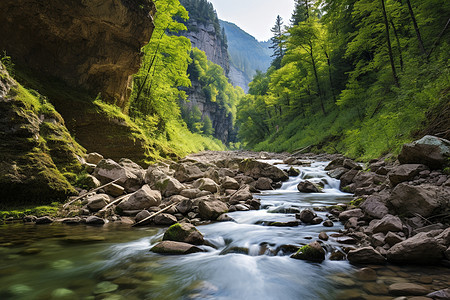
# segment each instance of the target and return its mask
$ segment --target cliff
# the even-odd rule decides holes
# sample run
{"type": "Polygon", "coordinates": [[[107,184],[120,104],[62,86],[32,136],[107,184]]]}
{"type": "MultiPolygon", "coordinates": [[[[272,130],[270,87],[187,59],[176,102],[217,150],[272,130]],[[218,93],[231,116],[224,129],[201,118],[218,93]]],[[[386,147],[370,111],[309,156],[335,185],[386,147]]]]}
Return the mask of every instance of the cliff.
{"type": "Polygon", "coordinates": [[[156,8],[151,0],[48,0],[44,1],[32,0],[1,0],[0,5],[0,50],[5,50],[13,59],[16,64],[40,74],[58,77],[71,87],[83,88],[94,95],[101,93],[103,99],[123,107],[129,97],[129,87],[132,81],[132,75],[138,71],[140,64],[140,49],[149,41],[154,27],[152,17],[156,8]]]}

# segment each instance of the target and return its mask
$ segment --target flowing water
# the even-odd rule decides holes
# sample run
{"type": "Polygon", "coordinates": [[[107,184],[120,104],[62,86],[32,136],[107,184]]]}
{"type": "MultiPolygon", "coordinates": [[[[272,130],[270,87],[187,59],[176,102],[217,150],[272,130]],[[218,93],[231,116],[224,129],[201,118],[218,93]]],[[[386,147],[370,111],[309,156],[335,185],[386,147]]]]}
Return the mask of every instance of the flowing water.
{"type": "MultiPolygon", "coordinates": [[[[447,268],[421,268],[373,267],[376,272],[374,277],[363,276],[346,261],[332,261],[328,259],[321,263],[314,263],[292,259],[285,253],[290,245],[301,246],[317,239],[320,231],[336,232],[344,227],[338,222],[334,222],[334,227],[328,228],[318,225],[303,225],[291,227],[266,226],[271,222],[283,222],[296,221],[293,209],[314,208],[319,216],[326,220],[326,214],[319,207],[348,202],[352,196],[339,191],[339,182],[329,177],[323,169],[326,164],[318,162],[309,167],[302,167],[300,175],[284,183],[281,189],[256,195],[262,202],[262,210],[228,213],[236,222],[216,223],[197,227],[213,247],[205,246],[205,252],[183,256],[164,256],[148,252],[161,238],[166,228],[129,228],[111,225],[96,227],[60,225],[34,225],[12,224],[0,226],[0,299],[226,299],[262,300],[267,299],[393,299],[388,296],[387,285],[398,282],[418,282],[432,290],[445,288],[449,279],[447,268]],[[301,178],[324,183],[324,194],[304,194],[297,191],[296,187],[301,178]]],[[[331,237],[325,244],[329,254],[331,250],[339,251],[342,247],[331,237]]]]}

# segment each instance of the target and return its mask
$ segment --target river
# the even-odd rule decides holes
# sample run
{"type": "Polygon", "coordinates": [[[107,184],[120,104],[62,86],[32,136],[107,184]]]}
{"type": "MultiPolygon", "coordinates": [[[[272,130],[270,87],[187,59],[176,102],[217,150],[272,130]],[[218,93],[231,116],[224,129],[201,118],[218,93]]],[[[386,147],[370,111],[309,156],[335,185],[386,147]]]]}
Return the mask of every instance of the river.
{"type": "Polygon", "coordinates": [[[327,215],[320,207],[349,202],[353,197],[339,191],[339,181],[329,177],[324,170],[326,162],[314,162],[311,167],[301,167],[301,174],[284,183],[280,189],[256,195],[261,201],[261,209],[257,211],[244,211],[228,213],[236,221],[197,226],[211,246],[204,246],[205,252],[181,256],[163,256],[149,251],[161,238],[166,228],[131,228],[109,224],[102,227],[74,226],[58,224],[39,225],[8,224],[0,226],[0,299],[20,300],[25,299],[101,299],[116,300],[125,299],[243,299],[247,300],[276,299],[393,299],[388,294],[387,285],[398,282],[418,282],[432,289],[445,288],[449,280],[448,269],[435,267],[431,268],[397,267],[374,267],[368,272],[364,272],[345,261],[333,261],[328,258],[331,251],[340,251],[342,246],[331,237],[325,244],[328,259],[321,263],[313,263],[290,258],[284,251],[290,247],[282,245],[304,245],[316,240],[320,232],[336,233],[344,226],[336,221],[333,227],[325,227],[321,224],[286,227],[267,226],[271,221],[282,222],[295,221],[295,209],[313,208],[320,217],[327,219],[327,215]],[[299,181],[306,178],[325,183],[323,193],[311,194],[299,193],[296,188],[299,181]]]}

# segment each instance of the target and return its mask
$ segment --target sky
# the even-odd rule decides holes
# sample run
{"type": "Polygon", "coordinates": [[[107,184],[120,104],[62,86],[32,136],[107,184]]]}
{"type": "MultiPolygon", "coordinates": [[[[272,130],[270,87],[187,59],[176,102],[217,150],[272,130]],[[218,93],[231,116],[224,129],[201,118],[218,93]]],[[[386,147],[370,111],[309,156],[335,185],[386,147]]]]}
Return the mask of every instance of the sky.
{"type": "Polygon", "coordinates": [[[294,9],[294,0],[209,0],[214,6],[220,19],[234,23],[242,29],[253,36],[260,41],[265,41],[271,38],[272,36],[270,29],[274,26],[277,15],[280,15],[283,19],[285,25],[288,25],[292,13],[294,9]]]}

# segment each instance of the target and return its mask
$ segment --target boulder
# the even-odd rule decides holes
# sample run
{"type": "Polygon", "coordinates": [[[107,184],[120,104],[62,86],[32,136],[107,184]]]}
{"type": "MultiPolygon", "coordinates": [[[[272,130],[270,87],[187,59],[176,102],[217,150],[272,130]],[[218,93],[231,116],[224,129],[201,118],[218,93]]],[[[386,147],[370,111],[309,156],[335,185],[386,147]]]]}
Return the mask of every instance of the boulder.
{"type": "Polygon", "coordinates": [[[440,300],[446,300],[450,299],[450,288],[445,288],[447,289],[444,289],[427,294],[426,296],[433,299],[440,300]]]}
{"type": "Polygon", "coordinates": [[[301,181],[297,186],[297,188],[300,192],[305,193],[320,193],[320,190],[318,186],[311,182],[307,180],[303,181],[301,181]]]}
{"type": "Polygon", "coordinates": [[[150,249],[150,251],[161,254],[174,255],[182,255],[200,252],[204,251],[194,245],[186,243],[173,241],[162,241],[150,249]]]}
{"type": "Polygon", "coordinates": [[[231,205],[232,204],[236,204],[240,202],[241,201],[246,201],[252,199],[253,197],[252,192],[251,194],[249,186],[245,185],[246,186],[243,186],[231,196],[229,201],[231,205]]]}
{"type": "Polygon", "coordinates": [[[143,183],[144,176],[144,172],[142,168],[138,171],[132,167],[134,166],[129,163],[129,167],[125,167],[118,163],[110,159],[102,159],[97,166],[94,171],[93,175],[103,184],[119,179],[116,183],[124,187],[127,192],[133,192],[139,189],[139,188],[143,183]]]}
{"type": "Polygon", "coordinates": [[[212,193],[217,193],[219,189],[219,187],[215,182],[215,181],[209,178],[200,178],[193,183],[194,187],[197,188],[202,191],[208,191],[212,193]]]}
{"type": "Polygon", "coordinates": [[[193,189],[185,189],[180,192],[180,195],[187,198],[192,199],[199,197],[197,196],[202,192],[197,188],[193,189]]]}
{"type": "Polygon", "coordinates": [[[261,190],[273,190],[272,183],[273,181],[269,178],[261,177],[256,181],[255,185],[256,189],[261,190]]]}
{"type": "Polygon", "coordinates": [[[237,190],[241,187],[240,186],[238,182],[238,181],[233,178],[229,176],[224,176],[221,181],[221,185],[224,190],[230,189],[231,190],[237,190]]]}
{"type": "Polygon", "coordinates": [[[395,245],[389,249],[387,253],[387,257],[388,261],[396,263],[421,264],[431,264],[438,263],[444,256],[445,247],[439,244],[439,242],[434,238],[428,236],[427,233],[420,233],[412,237],[395,245]]]}
{"type": "Polygon", "coordinates": [[[316,262],[322,262],[325,258],[325,251],[322,247],[319,242],[313,242],[300,248],[296,253],[291,256],[291,258],[316,262]]]}
{"type": "Polygon", "coordinates": [[[328,173],[329,176],[336,179],[340,179],[344,173],[348,172],[348,169],[343,167],[338,167],[338,168],[331,170],[328,173]]]}
{"type": "Polygon", "coordinates": [[[345,158],[343,157],[339,157],[330,162],[325,168],[326,171],[333,170],[344,166],[344,162],[345,158]]]}
{"type": "Polygon", "coordinates": [[[117,197],[123,195],[125,191],[125,189],[121,186],[117,184],[113,183],[108,185],[104,188],[105,193],[114,197],[117,197]]]}
{"type": "Polygon", "coordinates": [[[330,238],[329,237],[326,232],[322,231],[323,232],[320,232],[318,237],[320,237],[318,238],[324,241],[326,241],[330,238]]]}
{"type": "Polygon", "coordinates": [[[388,174],[388,177],[393,187],[403,182],[413,180],[419,173],[427,169],[426,165],[420,164],[405,164],[393,168],[388,174]]]}
{"type": "Polygon", "coordinates": [[[89,198],[88,197],[88,201],[87,206],[90,211],[95,212],[99,211],[100,210],[107,205],[110,201],[110,199],[108,195],[106,194],[96,194],[89,198]]]}
{"type": "Polygon", "coordinates": [[[377,218],[380,219],[384,217],[384,216],[388,214],[388,209],[385,204],[381,201],[380,197],[375,196],[371,194],[360,206],[360,207],[365,213],[367,215],[373,218],[377,218]]]}
{"type": "Polygon", "coordinates": [[[198,179],[204,176],[204,174],[199,167],[193,164],[183,163],[173,166],[176,171],[174,175],[175,178],[182,183],[185,182],[190,182],[198,179]]]}
{"type": "Polygon", "coordinates": [[[384,216],[381,220],[372,220],[369,225],[367,229],[367,231],[375,234],[380,232],[385,234],[389,232],[398,232],[403,230],[403,226],[402,222],[399,217],[388,214],[388,215],[384,216]]]}
{"type": "Polygon", "coordinates": [[[80,180],[82,181],[78,183],[85,188],[90,189],[88,190],[93,189],[101,186],[101,182],[98,179],[91,175],[88,175],[80,180]]]}
{"type": "Polygon", "coordinates": [[[95,216],[89,216],[86,220],[86,224],[89,225],[102,225],[106,223],[105,220],[99,217],[95,216]]]}
{"type": "Polygon", "coordinates": [[[138,223],[150,216],[153,213],[151,213],[147,210],[143,210],[137,214],[135,218],[135,222],[140,224],[141,225],[147,225],[151,223],[152,221],[153,220],[149,219],[147,221],[140,223],[138,223]]]}
{"type": "Polygon", "coordinates": [[[193,206],[193,203],[191,199],[186,198],[179,203],[178,203],[176,207],[178,212],[184,215],[190,212],[193,206]]]}
{"type": "Polygon", "coordinates": [[[395,233],[391,232],[389,232],[385,237],[384,242],[391,246],[392,246],[401,242],[405,240],[406,239],[402,237],[395,233]]]}
{"type": "Polygon", "coordinates": [[[228,208],[226,204],[218,200],[214,200],[210,201],[203,201],[199,202],[199,211],[200,217],[206,220],[215,220],[222,214],[228,211],[228,208]]]}
{"type": "Polygon", "coordinates": [[[174,216],[170,214],[164,213],[158,215],[153,218],[153,222],[157,225],[163,225],[163,226],[167,225],[171,225],[177,223],[177,218],[174,216]]]}
{"type": "Polygon", "coordinates": [[[351,264],[372,264],[377,265],[386,263],[386,259],[377,251],[372,247],[364,247],[358,249],[352,250],[347,254],[347,258],[351,264]]]}
{"type": "Polygon", "coordinates": [[[422,163],[433,169],[439,169],[443,167],[447,162],[447,160],[450,155],[450,141],[440,138],[433,136],[428,135],[423,137],[423,138],[412,143],[403,145],[400,155],[398,156],[398,160],[403,164],[422,163]]]}
{"type": "Polygon", "coordinates": [[[416,186],[409,185],[405,183],[401,183],[395,187],[388,202],[397,212],[406,216],[413,216],[416,214],[426,217],[432,216],[435,212],[439,212],[441,209],[445,209],[448,205],[450,200],[450,191],[447,189],[427,184],[416,186]]]}
{"type": "Polygon", "coordinates": [[[354,170],[350,170],[343,174],[340,178],[340,187],[341,189],[351,184],[353,180],[358,173],[360,171],[352,169],[354,170]]]}
{"type": "Polygon", "coordinates": [[[127,210],[143,210],[153,206],[160,206],[162,198],[160,191],[152,190],[148,185],[144,185],[142,188],[132,195],[127,199],[122,202],[116,207],[124,211],[127,210]]]}
{"type": "Polygon", "coordinates": [[[343,163],[343,167],[347,168],[348,169],[362,170],[362,167],[358,164],[352,160],[348,159],[345,159],[343,163]]]}
{"type": "Polygon", "coordinates": [[[391,295],[402,296],[417,296],[426,295],[430,290],[420,285],[411,283],[395,283],[389,286],[389,292],[391,295]]]}
{"type": "Polygon", "coordinates": [[[436,236],[437,241],[443,245],[448,246],[450,246],[450,227],[447,227],[443,232],[436,236]]]}
{"type": "Polygon", "coordinates": [[[272,165],[267,163],[258,161],[253,159],[244,159],[239,165],[239,171],[243,173],[247,176],[253,177],[253,178],[257,179],[261,177],[266,177],[271,179],[276,182],[281,181],[285,181],[289,179],[289,177],[287,173],[272,165]]]}
{"type": "Polygon", "coordinates": [[[94,164],[97,165],[100,161],[104,159],[104,158],[101,154],[94,152],[95,153],[91,153],[87,154],[86,158],[86,162],[90,164],[94,164]]]}
{"type": "Polygon", "coordinates": [[[164,197],[169,197],[174,195],[178,195],[184,189],[185,189],[184,185],[182,184],[176,179],[170,176],[164,176],[166,177],[158,179],[156,182],[152,187],[155,189],[159,190],[164,197]]]}
{"type": "Polygon", "coordinates": [[[48,216],[42,216],[44,217],[40,217],[35,220],[35,223],[38,224],[48,224],[53,223],[54,220],[48,216]]]}
{"type": "Polygon", "coordinates": [[[301,172],[300,171],[300,170],[296,168],[290,167],[290,168],[287,172],[287,174],[291,177],[295,177],[299,176],[301,172]]]}
{"type": "Polygon", "coordinates": [[[187,243],[195,245],[204,245],[204,240],[203,235],[197,230],[195,226],[189,223],[177,223],[169,227],[169,228],[165,233],[163,239],[164,240],[174,241],[187,243]]]}
{"type": "Polygon", "coordinates": [[[312,210],[308,209],[305,209],[301,211],[299,215],[298,213],[298,218],[303,222],[309,224],[307,223],[312,223],[313,219],[317,216],[316,215],[312,210]]]}
{"type": "Polygon", "coordinates": [[[333,227],[334,225],[334,223],[330,220],[325,220],[322,225],[325,227],[333,227]]]}
{"type": "Polygon", "coordinates": [[[346,221],[353,217],[360,218],[364,216],[364,214],[361,209],[357,208],[358,209],[353,209],[342,212],[339,215],[339,219],[341,222],[346,221]]]}

